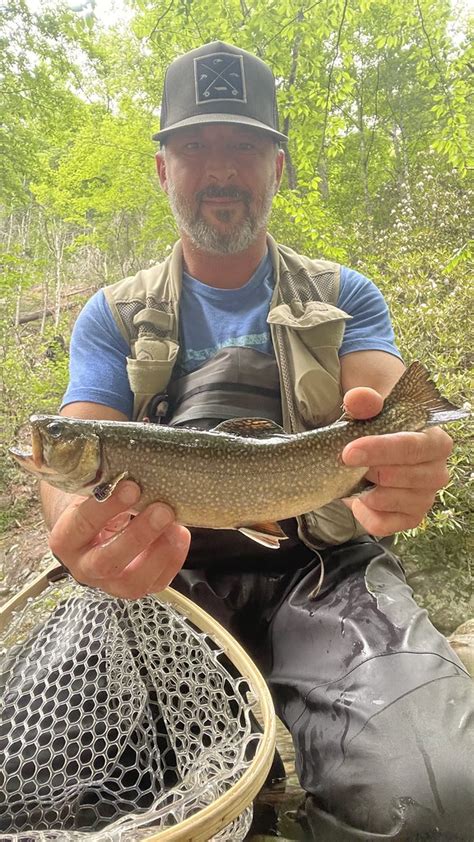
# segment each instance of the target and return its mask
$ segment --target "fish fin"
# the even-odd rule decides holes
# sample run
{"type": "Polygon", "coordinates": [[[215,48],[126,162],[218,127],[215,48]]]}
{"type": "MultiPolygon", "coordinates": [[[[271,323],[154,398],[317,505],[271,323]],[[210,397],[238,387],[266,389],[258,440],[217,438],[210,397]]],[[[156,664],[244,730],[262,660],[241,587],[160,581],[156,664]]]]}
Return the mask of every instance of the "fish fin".
{"type": "Polygon", "coordinates": [[[128,471],[124,471],[118,475],[114,479],[109,482],[96,485],[92,490],[92,494],[98,502],[105,502],[111,495],[120,481],[128,476],[128,471]]]}
{"type": "Polygon", "coordinates": [[[363,493],[364,492],[376,487],[375,484],[367,480],[363,477],[348,493],[344,495],[346,497],[351,496],[355,496],[363,493]]]}
{"type": "Polygon", "coordinates": [[[436,425],[458,420],[466,417],[470,414],[465,410],[454,405],[440,394],[438,389],[431,379],[428,370],[421,362],[415,361],[407,369],[394,387],[384,403],[384,409],[396,407],[400,402],[413,404],[426,410],[427,414],[426,426],[436,425]]]}
{"type": "Polygon", "coordinates": [[[215,427],[212,431],[224,432],[232,435],[244,437],[263,438],[278,436],[288,436],[281,426],[271,420],[255,417],[251,418],[235,418],[224,421],[215,427]]]}
{"type": "Polygon", "coordinates": [[[269,548],[276,549],[280,549],[280,540],[286,540],[288,537],[281,528],[277,522],[265,522],[263,523],[250,524],[243,526],[237,527],[239,531],[251,539],[269,548]]]}

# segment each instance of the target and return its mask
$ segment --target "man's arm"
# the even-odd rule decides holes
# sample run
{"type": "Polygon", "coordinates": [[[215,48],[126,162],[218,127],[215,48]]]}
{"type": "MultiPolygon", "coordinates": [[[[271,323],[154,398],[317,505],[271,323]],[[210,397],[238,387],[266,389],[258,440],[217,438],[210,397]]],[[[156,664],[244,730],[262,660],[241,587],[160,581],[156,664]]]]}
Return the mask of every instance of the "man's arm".
{"type": "MultiPolygon", "coordinates": [[[[405,432],[359,439],[347,445],[343,452],[343,461],[348,465],[369,465],[369,470],[365,477],[376,486],[358,497],[345,500],[359,522],[372,534],[381,537],[415,527],[420,523],[433,504],[437,491],[449,482],[447,459],[452,449],[452,438],[444,431],[436,426],[420,432],[405,432]]],[[[341,359],[341,377],[345,408],[356,418],[370,418],[382,409],[384,400],[404,371],[404,364],[393,355],[380,351],[362,351],[345,355],[341,359]]]]}
{"type": "MultiPolygon", "coordinates": [[[[132,519],[130,515],[140,496],[140,490],[136,483],[122,480],[108,500],[100,504],[94,498],[68,494],[43,483],[41,485],[41,496],[45,519],[50,531],[49,545],[52,551],[64,564],[77,580],[92,587],[99,587],[115,596],[134,599],[166,587],[183,566],[189,548],[190,534],[186,528],[176,523],[173,512],[166,505],[154,503],[132,519]]],[[[66,406],[60,414],[72,417],[100,420],[128,420],[124,414],[107,406],[86,402],[75,402],[66,406]]]]}

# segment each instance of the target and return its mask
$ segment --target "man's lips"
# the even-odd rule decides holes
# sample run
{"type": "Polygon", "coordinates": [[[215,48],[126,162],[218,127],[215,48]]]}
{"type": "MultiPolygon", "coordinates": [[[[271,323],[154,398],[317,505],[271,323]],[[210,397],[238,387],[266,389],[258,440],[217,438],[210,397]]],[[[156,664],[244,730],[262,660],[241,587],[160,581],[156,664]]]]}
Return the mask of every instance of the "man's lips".
{"type": "Polygon", "coordinates": [[[227,197],[219,198],[204,198],[201,202],[208,204],[232,204],[241,202],[244,200],[241,198],[229,198],[227,197]]]}
{"type": "Polygon", "coordinates": [[[199,203],[216,204],[220,205],[225,204],[231,204],[242,203],[250,204],[252,197],[249,191],[243,190],[236,188],[211,188],[213,187],[197,192],[196,197],[199,203]]]}

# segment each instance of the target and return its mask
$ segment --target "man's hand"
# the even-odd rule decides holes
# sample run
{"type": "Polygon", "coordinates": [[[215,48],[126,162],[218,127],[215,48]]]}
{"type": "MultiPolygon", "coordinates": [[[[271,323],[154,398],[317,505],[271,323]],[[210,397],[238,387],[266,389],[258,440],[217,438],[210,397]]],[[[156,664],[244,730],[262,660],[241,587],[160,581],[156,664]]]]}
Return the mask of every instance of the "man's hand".
{"type": "MultiPolygon", "coordinates": [[[[381,537],[415,527],[420,523],[434,502],[437,491],[448,483],[449,477],[446,461],[452,450],[452,438],[439,427],[432,427],[421,432],[403,432],[358,439],[346,446],[342,455],[343,462],[349,466],[370,466],[365,478],[375,484],[375,488],[344,501],[369,534],[381,537]]],[[[372,389],[358,387],[349,390],[344,397],[344,407],[354,418],[367,419],[378,413],[383,405],[383,397],[372,389]]]]}
{"type": "Polygon", "coordinates": [[[75,578],[83,584],[99,588],[116,597],[135,599],[150,593],[159,591],[166,587],[180,570],[186,558],[190,542],[190,533],[186,528],[176,523],[172,510],[165,505],[157,503],[148,506],[144,511],[132,518],[131,513],[140,496],[140,489],[134,482],[122,481],[108,500],[99,503],[93,498],[75,498],[62,512],[51,531],[49,541],[51,550],[64,564],[75,578]]]}

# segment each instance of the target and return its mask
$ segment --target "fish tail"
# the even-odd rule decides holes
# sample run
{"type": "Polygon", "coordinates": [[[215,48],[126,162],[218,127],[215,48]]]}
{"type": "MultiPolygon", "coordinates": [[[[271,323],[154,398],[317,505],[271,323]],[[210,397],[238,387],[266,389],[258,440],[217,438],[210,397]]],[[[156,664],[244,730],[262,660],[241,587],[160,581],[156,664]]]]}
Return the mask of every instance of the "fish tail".
{"type": "Polygon", "coordinates": [[[385,401],[384,409],[394,408],[401,403],[410,404],[426,412],[425,426],[437,425],[459,420],[468,416],[469,412],[452,404],[449,400],[443,397],[432,380],[426,367],[420,361],[415,361],[406,370],[385,401]]]}

